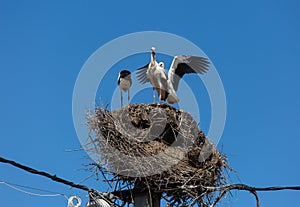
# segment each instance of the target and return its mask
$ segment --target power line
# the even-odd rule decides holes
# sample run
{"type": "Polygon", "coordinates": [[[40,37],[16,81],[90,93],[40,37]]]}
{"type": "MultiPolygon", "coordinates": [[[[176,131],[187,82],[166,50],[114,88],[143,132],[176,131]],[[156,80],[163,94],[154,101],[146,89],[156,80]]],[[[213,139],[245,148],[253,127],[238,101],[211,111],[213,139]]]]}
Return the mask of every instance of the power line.
{"type": "MultiPolygon", "coordinates": [[[[230,184],[228,185],[215,187],[201,186],[183,186],[186,188],[202,188],[212,192],[215,191],[219,191],[220,193],[210,207],[214,207],[220,199],[230,191],[233,190],[244,190],[248,191],[254,195],[257,203],[256,207],[260,207],[260,202],[256,191],[268,191],[291,190],[300,190],[300,186],[287,186],[265,187],[254,187],[243,184],[230,184]]],[[[60,178],[55,175],[52,175],[46,172],[40,171],[18,163],[17,162],[0,157],[0,162],[9,164],[16,167],[31,173],[40,175],[49,178],[54,181],[79,189],[86,191],[90,194],[93,193],[97,195],[102,197],[101,193],[93,189],[86,186],[80,184],[76,184],[70,181],[60,178]]],[[[28,194],[40,196],[63,196],[67,198],[66,195],[58,193],[54,194],[49,194],[45,195],[28,192],[16,187],[17,186],[6,182],[0,182],[0,183],[17,190],[28,194]]],[[[142,189],[129,189],[127,190],[117,191],[113,192],[113,195],[116,196],[123,194],[131,194],[138,193],[134,191],[139,191],[142,189]]],[[[194,203],[200,198],[197,198],[189,205],[193,207],[194,203]]],[[[160,189],[161,192],[166,191],[166,189],[160,189]]],[[[168,189],[169,191],[176,190],[176,188],[172,189],[168,189]]],[[[19,185],[19,187],[26,187],[19,185]]],[[[44,191],[44,190],[38,189],[44,191]]],[[[32,187],[27,187],[28,188],[32,187]]]]}
{"type": "Polygon", "coordinates": [[[15,184],[10,183],[1,181],[0,184],[4,185],[8,187],[23,193],[34,196],[47,197],[52,197],[61,196],[66,198],[67,200],[68,198],[66,194],[64,194],[58,193],[49,191],[36,188],[26,186],[15,184]],[[51,193],[53,194],[40,194],[27,191],[24,190],[20,188],[19,187],[30,189],[35,190],[51,193]],[[17,187],[15,186],[19,186],[17,187]]]}
{"type": "Polygon", "coordinates": [[[14,161],[10,160],[0,157],[0,162],[4,163],[9,164],[16,167],[28,172],[46,177],[56,182],[62,183],[69,186],[79,189],[89,192],[92,192],[96,194],[99,194],[99,192],[95,190],[84,185],[78,184],[76,184],[72,182],[56,176],[57,175],[52,175],[48,173],[43,171],[39,171],[30,167],[23,165],[14,161]]]}

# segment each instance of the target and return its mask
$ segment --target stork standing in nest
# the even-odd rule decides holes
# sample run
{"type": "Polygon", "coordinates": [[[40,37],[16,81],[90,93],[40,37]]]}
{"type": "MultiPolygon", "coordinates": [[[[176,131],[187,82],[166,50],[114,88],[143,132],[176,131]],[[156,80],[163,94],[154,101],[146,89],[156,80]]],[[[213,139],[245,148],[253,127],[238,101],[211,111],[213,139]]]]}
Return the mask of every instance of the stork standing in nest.
{"type": "Polygon", "coordinates": [[[186,74],[191,73],[195,73],[202,74],[206,73],[209,67],[210,63],[208,59],[204,57],[192,56],[176,56],[174,57],[170,68],[167,75],[165,71],[163,62],[158,63],[156,60],[156,53],[155,48],[151,47],[151,59],[150,63],[141,68],[138,69],[137,74],[137,78],[140,83],[144,84],[150,82],[153,87],[153,102],[155,102],[155,89],[158,93],[159,99],[164,102],[167,98],[167,102],[171,104],[178,103],[179,99],[176,93],[179,83],[180,79],[186,74]]]}
{"type": "Polygon", "coordinates": [[[121,98],[121,108],[123,105],[123,92],[122,94],[123,90],[125,93],[127,90],[128,94],[127,92],[128,98],[128,105],[130,102],[130,88],[132,84],[131,73],[131,72],[127,70],[123,70],[121,71],[120,72],[118,78],[118,85],[120,90],[121,98]]]}

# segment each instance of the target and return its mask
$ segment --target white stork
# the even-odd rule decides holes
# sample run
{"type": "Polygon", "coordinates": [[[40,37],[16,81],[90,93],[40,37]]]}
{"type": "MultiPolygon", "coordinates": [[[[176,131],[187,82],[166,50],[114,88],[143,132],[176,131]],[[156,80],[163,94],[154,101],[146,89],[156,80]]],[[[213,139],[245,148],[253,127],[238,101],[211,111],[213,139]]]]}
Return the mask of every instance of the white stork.
{"type": "Polygon", "coordinates": [[[128,94],[128,104],[130,101],[130,88],[132,84],[131,73],[131,72],[127,70],[123,70],[121,71],[120,72],[118,78],[118,85],[120,90],[121,98],[121,108],[123,105],[123,96],[122,92],[124,91],[126,92],[127,90],[128,94]]]}
{"type": "Polygon", "coordinates": [[[176,93],[179,83],[180,79],[185,75],[183,74],[192,73],[197,73],[202,74],[206,73],[209,67],[210,63],[208,59],[203,57],[193,56],[175,56],[173,60],[167,76],[165,71],[163,62],[157,63],[156,60],[156,55],[155,48],[151,48],[151,62],[143,67],[138,69],[137,74],[137,78],[139,82],[143,84],[149,82],[150,82],[153,87],[153,100],[155,101],[154,89],[158,92],[159,98],[160,100],[164,101],[167,99],[170,104],[178,103],[179,99],[176,93]]]}

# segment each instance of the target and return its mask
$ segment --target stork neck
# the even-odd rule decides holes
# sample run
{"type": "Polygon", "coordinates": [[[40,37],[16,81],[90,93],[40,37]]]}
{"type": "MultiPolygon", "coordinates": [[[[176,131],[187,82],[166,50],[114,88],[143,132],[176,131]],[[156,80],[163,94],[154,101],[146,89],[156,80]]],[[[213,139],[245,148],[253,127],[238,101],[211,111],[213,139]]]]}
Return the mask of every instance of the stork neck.
{"type": "Polygon", "coordinates": [[[154,66],[156,62],[156,54],[153,54],[152,52],[151,57],[151,65],[154,66]]]}

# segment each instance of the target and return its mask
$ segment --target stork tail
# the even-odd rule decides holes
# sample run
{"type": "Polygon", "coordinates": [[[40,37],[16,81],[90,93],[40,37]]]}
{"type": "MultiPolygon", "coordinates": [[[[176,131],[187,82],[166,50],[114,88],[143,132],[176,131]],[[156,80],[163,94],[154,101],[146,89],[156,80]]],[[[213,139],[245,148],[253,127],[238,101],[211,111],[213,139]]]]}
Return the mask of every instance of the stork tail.
{"type": "Polygon", "coordinates": [[[177,93],[170,93],[168,96],[168,103],[170,104],[174,104],[179,102],[179,99],[177,95],[175,94],[177,93]]]}

